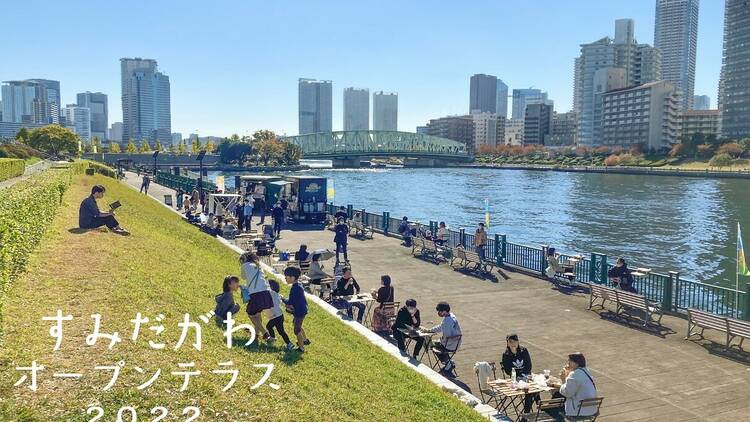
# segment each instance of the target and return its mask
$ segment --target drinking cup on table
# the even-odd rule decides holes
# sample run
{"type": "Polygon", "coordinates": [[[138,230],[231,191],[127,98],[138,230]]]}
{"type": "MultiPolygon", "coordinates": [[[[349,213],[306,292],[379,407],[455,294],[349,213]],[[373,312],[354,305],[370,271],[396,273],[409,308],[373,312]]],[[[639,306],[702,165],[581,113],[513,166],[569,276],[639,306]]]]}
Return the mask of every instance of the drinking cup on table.
{"type": "Polygon", "coordinates": [[[549,369],[545,369],[543,372],[545,377],[545,379],[549,379],[550,374],[550,370],[549,369]]]}

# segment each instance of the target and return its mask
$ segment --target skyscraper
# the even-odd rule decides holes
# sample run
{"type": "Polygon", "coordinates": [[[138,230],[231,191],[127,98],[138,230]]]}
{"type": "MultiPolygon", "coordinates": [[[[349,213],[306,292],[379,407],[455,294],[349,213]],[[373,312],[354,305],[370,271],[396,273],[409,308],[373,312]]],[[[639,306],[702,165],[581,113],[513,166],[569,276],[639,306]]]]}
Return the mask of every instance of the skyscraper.
{"type": "Polygon", "coordinates": [[[85,107],[90,109],[91,119],[91,138],[97,137],[101,142],[107,139],[108,119],[108,104],[107,95],[100,92],[92,93],[87,91],[86,93],[77,93],[77,105],[81,107],[85,107]]]}
{"type": "Polygon", "coordinates": [[[711,103],[709,95],[693,95],[693,110],[706,110],[711,109],[711,103]]]}
{"type": "Polygon", "coordinates": [[[110,127],[108,136],[108,140],[119,143],[123,141],[123,122],[113,122],[110,127]]]}
{"type": "Polygon", "coordinates": [[[496,113],[497,99],[497,79],[494,75],[476,74],[470,78],[470,102],[469,113],[484,113],[482,112],[496,113]]]}
{"type": "Polygon", "coordinates": [[[501,80],[497,78],[497,83],[496,114],[501,117],[505,119],[507,118],[508,98],[508,85],[501,80]]]}
{"type": "Polygon", "coordinates": [[[156,60],[136,58],[121,58],[121,75],[123,126],[123,139],[146,140],[153,144],[158,138],[161,142],[171,139],[171,113],[170,82],[168,76],[158,71],[156,60]]]}
{"type": "Polygon", "coordinates": [[[398,93],[388,93],[381,91],[373,92],[373,126],[374,130],[393,131],[398,131],[398,93]]]}
{"type": "Polygon", "coordinates": [[[539,102],[531,104],[528,104],[525,110],[524,125],[524,130],[523,145],[533,144],[543,145],[546,137],[551,134],[552,128],[552,117],[553,107],[544,103],[539,102]]]}
{"type": "Polygon", "coordinates": [[[30,79],[15,81],[5,81],[2,87],[3,111],[3,121],[7,122],[41,124],[58,124],[60,120],[60,86],[58,81],[39,79],[30,79]]]}
{"type": "Polygon", "coordinates": [[[543,92],[539,89],[530,88],[528,89],[514,89],[512,92],[512,118],[514,119],[523,120],[525,115],[526,106],[529,104],[538,103],[543,103],[551,105],[546,92],[543,92]]]}
{"type": "Polygon", "coordinates": [[[719,95],[719,107],[721,114],[721,135],[728,138],[741,139],[750,135],[750,87],[750,68],[748,64],[748,42],[750,38],[750,2],[746,0],[726,0],[725,5],[723,55],[719,95]]]}
{"type": "Polygon", "coordinates": [[[345,88],[343,96],[343,128],[345,131],[356,130],[369,130],[369,89],[351,88],[345,88]]]}
{"type": "Polygon", "coordinates": [[[574,80],[574,109],[577,117],[578,143],[586,145],[594,145],[602,141],[594,136],[596,125],[600,123],[595,120],[595,108],[598,96],[604,92],[598,89],[607,89],[607,84],[597,83],[595,76],[599,70],[609,68],[619,68],[624,70],[624,86],[634,86],[659,80],[661,76],[661,58],[659,50],[647,44],[640,44],[633,38],[634,24],[631,19],[620,19],[615,22],[615,35],[614,39],[607,36],[594,42],[581,45],[581,54],[575,59],[574,80]]]}
{"type": "Polygon", "coordinates": [[[332,132],[332,81],[328,80],[320,80],[300,78],[298,81],[298,110],[299,134],[303,134],[323,132],[332,132]]]}
{"type": "Polygon", "coordinates": [[[91,126],[91,116],[90,109],[86,107],[81,107],[75,104],[69,104],[64,108],[65,122],[66,126],[80,137],[83,144],[90,144],[92,139],[91,126]]]}
{"type": "Polygon", "coordinates": [[[699,6],[699,0],[656,0],[654,40],[654,46],[661,51],[662,73],[662,79],[672,81],[681,93],[680,105],[683,110],[691,108],[693,99],[695,75],[699,6]]]}

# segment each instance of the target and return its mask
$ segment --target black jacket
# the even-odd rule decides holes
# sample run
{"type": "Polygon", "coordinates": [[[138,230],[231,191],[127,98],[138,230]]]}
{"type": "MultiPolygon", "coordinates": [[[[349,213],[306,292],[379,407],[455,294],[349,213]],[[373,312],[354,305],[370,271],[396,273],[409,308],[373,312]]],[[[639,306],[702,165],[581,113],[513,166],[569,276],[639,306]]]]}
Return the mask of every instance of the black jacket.
{"type": "Polygon", "coordinates": [[[414,316],[416,320],[416,324],[413,323],[411,315],[408,311],[407,306],[402,306],[399,310],[397,314],[396,319],[391,329],[408,328],[406,327],[419,328],[421,323],[420,314],[419,310],[417,310],[414,316]]]}
{"type": "Polygon", "coordinates": [[[334,295],[339,296],[351,296],[360,292],[360,287],[356,281],[353,277],[351,279],[352,283],[348,288],[344,288],[349,280],[342,277],[338,282],[335,290],[334,295]]]}
{"type": "Polygon", "coordinates": [[[510,375],[513,368],[515,368],[517,376],[531,374],[532,368],[532,362],[528,350],[522,346],[518,346],[517,353],[514,354],[508,347],[502,355],[502,370],[508,375],[510,375]]]}
{"type": "Polygon", "coordinates": [[[339,223],[334,228],[335,232],[334,241],[336,243],[347,243],[347,238],[349,231],[348,226],[344,223],[339,223]]]}

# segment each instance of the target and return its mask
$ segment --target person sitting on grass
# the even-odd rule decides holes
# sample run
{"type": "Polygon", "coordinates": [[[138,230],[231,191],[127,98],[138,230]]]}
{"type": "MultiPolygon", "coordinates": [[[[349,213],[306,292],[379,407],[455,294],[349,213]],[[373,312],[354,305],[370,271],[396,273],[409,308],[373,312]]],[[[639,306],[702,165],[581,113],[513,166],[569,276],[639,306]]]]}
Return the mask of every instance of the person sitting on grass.
{"type": "Polygon", "coordinates": [[[92,187],[91,194],[81,202],[79,209],[79,228],[84,229],[91,229],[105,226],[113,232],[122,235],[129,235],[130,233],[119,225],[118,221],[114,218],[114,211],[104,212],[99,210],[96,200],[104,197],[105,187],[101,185],[96,185],[92,187]]]}
{"type": "Polygon", "coordinates": [[[303,285],[298,281],[302,271],[297,267],[287,267],[284,271],[285,279],[287,283],[292,285],[290,292],[289,298],[282,301],[286,304],[287,310],[293,314],[293,321],[294,333],[297,338],[297,346],[296,350],[300,352],[304,352],[304,346],[309,345],[311,341],[307,338],[303,327],[303,323],[308,311],[307,303],[303,285]]]}
{"type": "Polygon", "coordinates": [[[388,320],[393,314],[393,308],[384,308],[382,304],[394,302],[394,289],[391,284],[391,278],[387,275],[383,275],[381,278],[381,286],[377,291],[373,290],[373,296],[379,305],[373,310],[372,329],[376,332],[381,332],[389,330],[388,320]]]}
{"type": "MultiPolygon", "coordinates": [[[[413,299],[408,299],[403,307],[400,308],[397,314],[396,319],[392,327],[393,336],[397,343],[399,349],[403,356],[407,354],[404,338],[405,334],[400,330],[405,329],[419,329],[421,322],[419,310],[417,308],[417,302],[413,299]]],[[[413,353],[413,357],[417,359],[425,341],[423,337],[411,337],[415,344],[413,353]]]]}
{"type": "Polygon", "coordinates": [[[273,299],[270,292],[270,286],[264,277],[262,269],[260,267],[259,258],[254,252],[246,252],[240,256],[241,274],[247,284],[243,288],[243,297],[248,296],[249,298],[246,310],[252,323],[255,328],[256,332],[262,335],[263,340],[267,340],[271,337],[262,322],[262,311],[273,308],[273,299]]]}
{"type": "Polygon", "coordinates": [[[462,333],[457,319],[454,314],[450,312],[450,305],[446,302],[441,302],[437,304],[436,309],[439,317],[443,318],[441,323],[425,331],[432,333],[442,333],[441,340],[433,345],[435,355],[444,365],[444,371],[450,373],[456,366],[449,357],[449,353],[455,352],[460,344],[459,337],[462,333]]]}
{"type": "Polygon", "coordinates": [[[233,294],[239,289],[239,278],[236,276],[226,276],[223,282],[223,293],[216,296],[215,299],[216,302],[215,315],[217,325],[223,326],[226,320],[228,315],[236,314],[240,309],[240,305],[235,303],[233,294]]]}
{"type": "Polygon", "coordinates": [[[284,317],[281,305],[282,301],[279,293],[280,287],[276,280],[272,279],[268,281],[271,288],[271,295],[273,299],[273,308],[266,310],[268,318],[268,322],[266,323],[266,327],[270,334],[269,342],[275,341],[275,334],[274,329],[276,329],[284,342],[285,342],[287,350],[292,350],[293,346],[284,328],[284,317]]]}
{"type": "Polygon", "coordinates": [[[348,296],[353,296],[360,293],[360,287],[352,275],[351,268],[345,266],[342,270],[342,276],[339,280],[333,295],[340,297],[334,301],[334,306],[340,309],[345,309],[348,317],[353,319],[353,308],[358,308],[357,322],[362,323],[366,310],[366,304],[359,302],[350,302],[343,297],[348,296]]]}

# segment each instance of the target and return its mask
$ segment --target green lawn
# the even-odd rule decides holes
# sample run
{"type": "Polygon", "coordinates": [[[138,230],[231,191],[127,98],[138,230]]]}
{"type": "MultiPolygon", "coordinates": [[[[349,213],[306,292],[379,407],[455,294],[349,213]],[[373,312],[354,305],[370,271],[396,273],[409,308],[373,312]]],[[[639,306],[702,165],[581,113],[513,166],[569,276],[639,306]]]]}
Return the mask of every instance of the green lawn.
{"type": "MultiPolygon", "coordinates": [[[[327,313],[313,305],[304,326],[313,343],[304,354],[284,352],[281,345],[226,349],[220,330],[212,322],[202,325],[203,351],[191,348],[192,335],[178,351],[173,348],[181,332],[177,325],[185,312],[195,317],[212,309],[224,275],[238,273],[237,256],[209,236],[188,225],[170,211],[116,181],[100,176],[78,176],[65,196],[60,212],[32,259],[28,270],[5,294],[3,327],[4,339],[0,351],[0,420],[89,420],[85,409],[96,402],[106,410],[103,420],[113,421],[120,406],[136,406],[139,420],[151,420],[150,409],[163,405],[176,420],[186,406],[199,406],[203,416],[197,420],[307,420],[311,421],[356,420],[405,420],[460,421],[482,420],[476,413],[366,341],[327,313]],[[133,234],[128,238],[101,231],[76,233],[78,204],[96,182],[107,186],[107,201],[118,199],[124,204],[117,216],[133,234]],[[131,342],[132,326],[129,321],[139,312],[152,319],[163,313],[166,331],[157,337],[144,326],[137,343],[131,342]],[[102,314],[102,333],[118,332],[124,340],[109,351],[103,339],[93,346],[86,346],[85,339],[93,327],[91,314],[102,314]],[[34,393],[24,386],[12,387],[21,374],[14,371],[16,366],[28,366],[33,359],[46,367],[39,375],[39,390],[34,393]],[[63,324],[64,340],[60,350],[53,353],[54,339],[48,335],[51,323],[40,318],[55,315],[58,308],[75,318],[63,324]],[[171,375],[179,363],[194,362],[201,375],[191,378],[187,392],[178,392],[183,377],[171,375]],[[229,376],[212,374],[220,362],[231,361],[241,374],[231,391],[221,392],[229,376]],[[282,386],[277,392],[265,385],[256,390],[249,390],[264,371],[251,365],[274,363],[275,368],[269,381],[282,386]],[[110,391],[101,391],[113,374],[109,371],[95,371],[94,366],[107,366],[125,362],[116,384],[110,391]],[[149,379],[158,368],[162,374],[150,388],[140,391],[135,387],[149,379]],[[51,378],[54,372],[83,373],[79,380],[51,378]],[[147,343],[149,339],[167,342],[165,350],[152,350],[147,343]],[[145,370],[141,375],[133,369],[137,366],[145,370]]],[[[246,313],[237,314],[240,322],[249,323],[246,313]]],[[[291,322],[287,316],[287,329],[291,334],[291,322]]]]}

